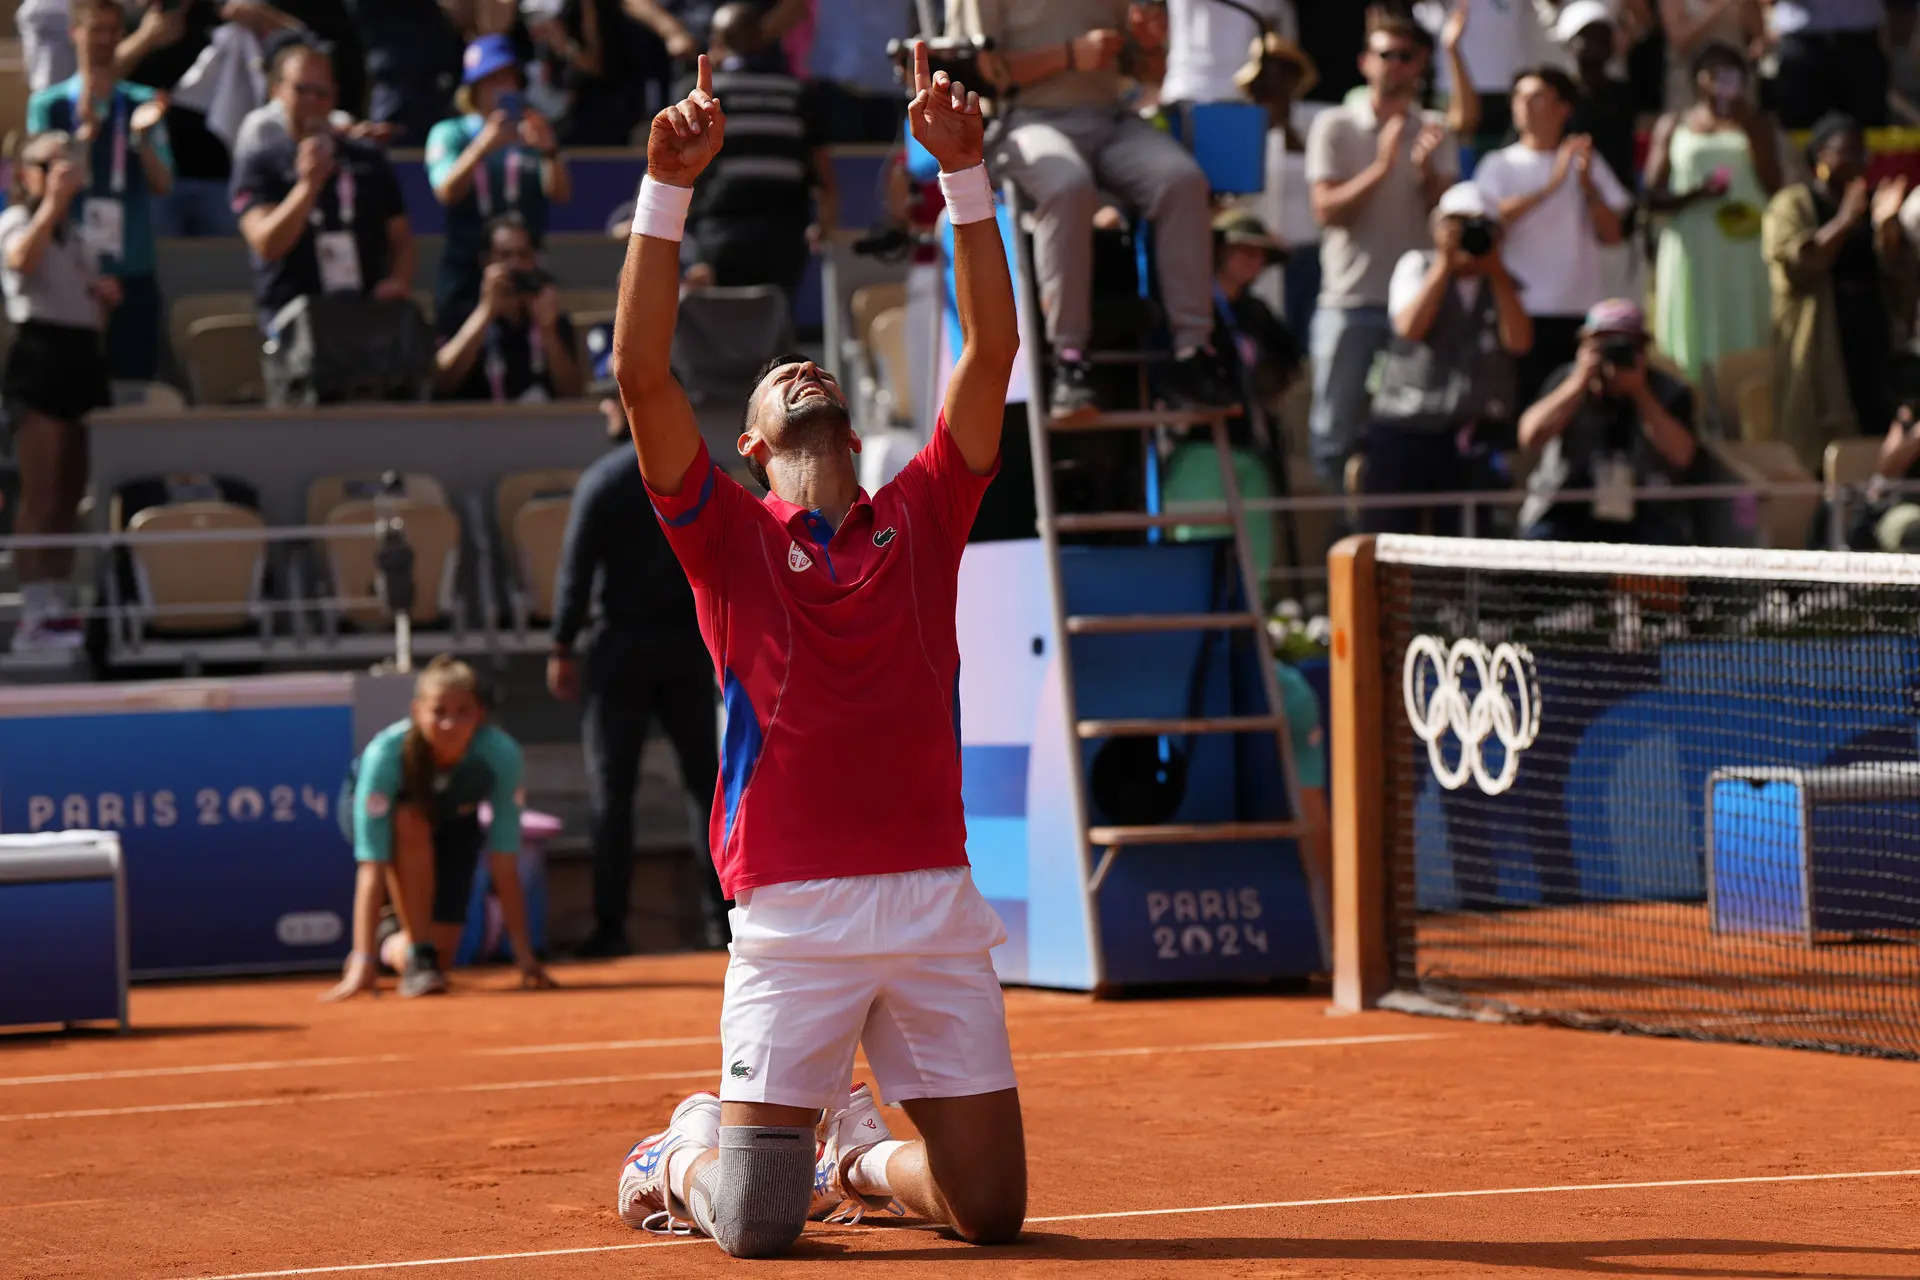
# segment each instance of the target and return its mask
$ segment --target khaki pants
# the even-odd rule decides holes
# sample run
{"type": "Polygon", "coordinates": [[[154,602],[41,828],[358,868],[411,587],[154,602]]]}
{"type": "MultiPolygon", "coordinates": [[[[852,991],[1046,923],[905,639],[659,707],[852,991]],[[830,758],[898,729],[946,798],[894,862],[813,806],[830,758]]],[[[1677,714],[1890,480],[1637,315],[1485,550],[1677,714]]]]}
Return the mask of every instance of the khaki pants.
{"type": "Polygon", "coordinates": [[[1114,108],[1062,110],[1016,109],[993,158],[997,177],[1013,181],[1035,207],[1035,264],[1049,339],[1055,349],[1084,349],[1091,336],[1092,217],[1097,205],[1096,187],[1110,190],[1146,215],[1153,225],[1160,291],[1176,350],[1206,344],[1213,326],[1211,294],[1213,276],[1208,180],[1193,158],[1171,137],[1129,113],[1114,108]]]}

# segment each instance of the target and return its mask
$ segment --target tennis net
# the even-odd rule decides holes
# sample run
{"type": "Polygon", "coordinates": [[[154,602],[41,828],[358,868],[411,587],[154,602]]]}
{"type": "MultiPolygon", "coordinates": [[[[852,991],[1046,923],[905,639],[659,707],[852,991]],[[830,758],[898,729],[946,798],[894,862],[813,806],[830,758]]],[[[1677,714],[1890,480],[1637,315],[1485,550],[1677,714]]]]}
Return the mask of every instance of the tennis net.
{"type": "Polygon", "coordinates": [[[1382,981],[1389,1006],[1899,1056],[1920,1056],[1920,603],[1920,557],[1503,542],[1383,536],[1358,552],[1372,563],[1353,579],[1375,625],[1338,678],[1378,682],[1337,764],[1363,776],[1352,794],[1378,802],[1376,892],[1382,981]]]}

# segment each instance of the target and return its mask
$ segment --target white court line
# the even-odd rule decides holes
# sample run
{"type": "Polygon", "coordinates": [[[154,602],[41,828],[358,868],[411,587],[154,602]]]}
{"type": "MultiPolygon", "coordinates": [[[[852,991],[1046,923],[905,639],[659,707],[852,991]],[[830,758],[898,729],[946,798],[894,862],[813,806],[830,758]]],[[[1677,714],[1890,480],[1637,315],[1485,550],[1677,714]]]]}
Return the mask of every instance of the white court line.
{"type": "MultiPolygon", "coordinates": [[[[87,1108],[25,1113],[0,1114],[0,1123],[57,1120],[253,1108],[330,1101],[362,1100],[450,1093],[470,1093],[691,1079],[715,1079],[721,1074],[719,1065],[698,1071],[638,1073],[511,1082],[447,1085],[413,1089],[357,1090],[102,1108],[87,1108]]],[[[1231,1052],[1401,1043],[1447,1038],[1447,1033],[1417,1033],[1187,1045],[1169,1045],[1015,1054],[1015,1062],[1199,1052],[1231,1052]]]]}
{"type": "MultiPolygon", "coordinates": [[[[1630,1190],[1920,1177],[1920,1169],[1682,1179],[1403,1193],[1043,1216],[1026,1218],[1027,1226],[1126,1218],[1171,1216],[1412,1201],[1630,1190]]],[[[700,1237],[600,1246],[386,1262],[334,1265],[194,1277],[190,1280],[263,1280],[391,1269],[445,1266],[546,1257],[618,1252],[653,1247],[709,1243],[700,1237]]]]}
{"type": "MultiPolygon", "coordinates": [[[[110,1080],[340,1066],[382,1064],[423,1060],[424,1055],[381,1054],[280,1060],[245,1061],[0,1078],[0,1087],[110,1080]]],[[[468,1049],[462,1052],[470,1056],[500,1056],[718,1045],[718,1036],[663,1038],[468,1049]]]]}

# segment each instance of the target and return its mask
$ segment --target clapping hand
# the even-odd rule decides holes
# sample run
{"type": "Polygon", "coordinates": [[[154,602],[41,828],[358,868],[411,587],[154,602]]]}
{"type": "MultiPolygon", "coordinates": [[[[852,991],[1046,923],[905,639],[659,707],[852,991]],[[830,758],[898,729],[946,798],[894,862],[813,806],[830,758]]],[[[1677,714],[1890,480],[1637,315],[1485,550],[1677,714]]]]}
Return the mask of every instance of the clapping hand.
{"type": "Polygon", "coordinates": [[[909,108],[909,121],[913,136],[938,162],[942,172],[955,173],[982,164],[984,123],[977,92],[970,91],[943,71],[930,75],[926,42],[914,42],[914,96],[909,108]]]}
{"type": "Polygon", "coordinates": [[[162,122],[170,104],[169,95],[164,91],[159,93],[133,111],[129,119],[130,128],[136,137],[142,137],[162,122]]]}
{"type": "Polygon", "coordinates": [[[724,140],[725,118],[721,104],[712,95],[711,59],[703,53],[698,60],[696,86],[686,98],[662,109],[652,120],[647,141],[647,173],[659,183],[690,188],[721,148],[724,140]]]}
{"type": "Polygon", "coordinates": [[[1446,127],[1434,122],[1429,122],[1421,125],[1411,149],[1410,156],[1416,167],[1424,172],[1429,169],[1432,161],[1447,137],[1446,127]]]}
{"type": "Polygon", "coordinates": [[[1911,188],[1909,180],[1903,175],[1898,175],[1881,183],[1875,190],[1871,204],[1871,224],[1877,229],[1884,227],[1897,218],[1911,188]]]}

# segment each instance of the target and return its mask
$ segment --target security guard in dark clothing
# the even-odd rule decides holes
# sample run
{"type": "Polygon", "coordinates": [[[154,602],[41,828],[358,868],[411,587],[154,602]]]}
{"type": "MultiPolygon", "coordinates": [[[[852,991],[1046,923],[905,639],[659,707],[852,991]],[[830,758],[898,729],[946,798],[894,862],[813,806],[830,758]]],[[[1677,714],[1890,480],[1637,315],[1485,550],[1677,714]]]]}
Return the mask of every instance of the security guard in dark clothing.
{"type": "Polygon", "coordinates": [[[632,807],[649,717],[657,717],[673,742],[685,789],[691,839],[699,865],[705,943],[715,948],[727,945],[726,908],[709,856],[707,828],[718,768],[713,668],[697,626],[693,597],[681,567],[661,532],[630,445],[624,415],[616,400],[601,402],[617,447],[584,471],[574,494],[558,578],[547,679],[551,693],[565,701],[584,694],[583,732],[592,821],[596,930],[579,954],[598,957],[625,954],[631,949],[625,933],[633,859],[632,807]],[[581,663],[574,645],[588,618],[590,596],[598,618],[581,663]]]}

